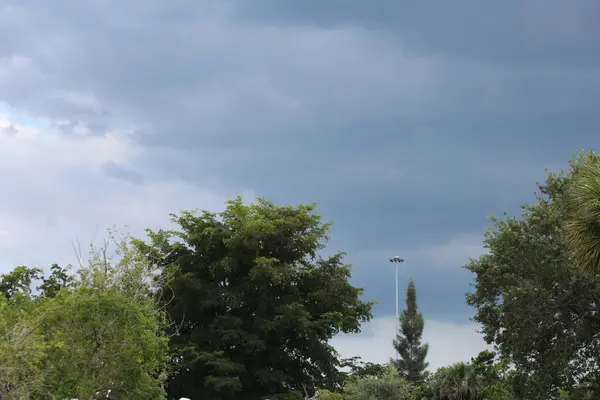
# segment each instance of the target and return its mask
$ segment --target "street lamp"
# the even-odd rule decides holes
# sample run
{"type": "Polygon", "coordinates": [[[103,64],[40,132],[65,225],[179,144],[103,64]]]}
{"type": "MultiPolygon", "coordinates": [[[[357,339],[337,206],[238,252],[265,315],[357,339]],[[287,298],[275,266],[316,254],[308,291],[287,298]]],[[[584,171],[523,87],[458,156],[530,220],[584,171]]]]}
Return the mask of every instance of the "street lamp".
{"type": "MultiPolygon", "coordinates": [[[[395,274],[395,296],[396,318],[396,334],[395,332],[396,336],[399,330],[399,298],[398,275],[399,273],[398,268],[398,264],[404,262],[404,260],[398,256],[393,256],[389,261],[393,263],[396,263],[395,274]]],[[[398,360],[399,356],[398,351],[396,351],[396,360],[398,360]]]]}

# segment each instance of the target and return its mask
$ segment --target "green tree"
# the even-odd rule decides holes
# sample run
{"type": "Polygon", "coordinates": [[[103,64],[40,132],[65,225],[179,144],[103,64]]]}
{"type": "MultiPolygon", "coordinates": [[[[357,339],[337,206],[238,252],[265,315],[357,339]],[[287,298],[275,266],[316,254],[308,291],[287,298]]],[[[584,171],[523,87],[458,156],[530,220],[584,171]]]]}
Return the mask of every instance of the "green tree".
{"type": "Polygon", "coordinates": [[[422,315],[418,310],[415,285],[413,280],[411,279],[408,285],[406,296],[406,308],[399,317],[400,327],[393,342],[394,347],[400,356],[398,360],[391,359],[391,362],[397,369],[402,377],[411,382],[422,382],[426,377],[426,369],[428,366],[426,359],[428,351],[428,345],[421,343],[424,326],[424,319],[422,315]]]}
{"type": "Polygon", "coordinates": [[[470,363],[460,362],[447,367],[440,368],[427,380],[427,398],[434,400],[513,400],[517,398],[512,391],[512,371],[509,371],[507,364],[504,360],[496,360],[496,353],[485,349],[476,358],[472,358],[470,363]]]}
{"type": "Polygon", "coordinates": [[[79,288],[72,292],[62,291],[53,299],[44,303],[44,336],[50,345],[45,358],[44,369],[47,379],[46,389],[59,398],[71,398],[90,399],[97,393],[104,395],[110,392],[111,398],[126,399],[162,399],[166,397],[159,378],[165,367],[167,342],[161,332],[160,315],[151,299],[133,300],[117,289],[111,288],[99,293],[90,288],[79,288]]]}
{"type": "Polygon", "coordinates": [[[434,382],[434,398],[437,400],[481,400],[481,381],[474,366],[469,363],[459,362],[447,367],[443,367],[437,370],[434,382]]]}
{"type": "Polygon", "coordinates": [[[53,264],[50,268],[50,275],[45,277],[42,269],[38,268],[32,268],[25,266],[18,266],[8,273],[4,274],[0,276],[0,294],[2,294],[7,298],[11,298],[14,294],[18,292],[30,297],[36,297],[37,295],[33,290],[33,282],[41,280],[41,284],[37,289],[41,291],[42,297],[54,297],[61,288],[70,286],[74,278],[68,274],[69,267],[65,268],[61,267],[57,264],[53,264]]]}
{"type": "Polygon", "coordinates": [[[173,397],[202,393],[204,399],[259,399],[294,392],[302,396],[305,387],[310,393],[316,387],[329,388],[335,386],[339,377],[337,353],[327,341],[340,332],[359,332],[361,322],[370,320],[372,303],[361,301],[362,290],[349,284],[350,266],[342,262],[342,252],[323,258],[317,253],[324,248],[329,228],[314,211],[314,206],[278,206],[263,199],[246,206],[240,197],[227,203],[226,209],[221,214],[186,212],[172,216],[179,229],[175,231],[149,231],[150,244],[138,243],[151,264],[158,265],[163,272],[162,290],[156,293],[161,298],[172,323],[172,363],[180,372],[169,380],[169,395],[173,397]]]}
{"type": "Polygon", "coordinates": [[[403,378],[399,376],[395,366],[389,365],[381,377],[372,376],[356,377],[346,384],[343,396],[344,400],[412,400],[416,399],[415,388],[403,378]]]}
{"type": "Polygon", "coordinates": [[[73,277],[67,273],[70,267],[64,268],[55,263],[50,268],[51,274],[47,277],[43,277],[42,283],[38,288],[38,290],[41,290],[43,297],[55,297],[62,288],[67,288],[71,285],[73,281],[73,277]]]}
{"type": "Polygon", "coordinates": [[[18,292],[30,297],[32,296],[32,282],[42,278],[43,274],[42,270],[38,268],[30,268],[26,266],[18,266],[8,273],[0,275],[0,295],[4,295],[8,300],[18,292]]]}
{"type": "Polygon", "coordinates": [[[598,397],[590,390],[584,387],[579,387],[577,388],[573,388],[569,390],[561,390],[559,393],[558,400],[594,400],[598,397]]]}
{"type": "Polygon", "coordinates": [[[474,320],[482,324],[482,332],[487,342],[496,345],[503,359],[510,361],[515,367],[514,385],[517,395],[530,399],[547,399],[557,396],[559,389],[570,389],[579,382],[588,380],[600,373],[596,356],[600,353],[600,341],[598,335],[600,328],[600,280],[591,278],[573,265],[564,234],[565,222],[570,214],[566,197],[570,179],[586,157],[577,157],[572,162],[569,172],[550,173],[545,183],[540,185],[535,204],[524,206],[520,217],[492,218],[493,226],[486,234],[484,245],[489,251],[465,267],[474,273],[474,292],[467,294],[467,303],[477,308],[474,320]]]}
{"type": "Polygon", "coordinates": [[[62,398],[90,398],[97,393],[103,396],[110,391],[111,398],[128,399],[165,399],[164,382],[167,376],[168,340],[166,334],[165,313],[152,298],[153,282],[151,278],[157,274],[154,266],[149,264],[130,235],[110,230],[107,238],[101,248],[90,245],[87,261],[79,254],[80,266],[74,278],[63,279],[65,270],[54,268],[56,277],[48,287],[67,286],[54,298],[45,300],[45,337],[54,344],[47,356],[46,370],[51,371],[50,386],[53,394],[62,398]]]}
{"type": "Polygon", "coordinates": [[[346,359],[342,360],[340,366],[345,368],[349,368],[348,377],[359,377],[372,376],[381,377],[387,369],[388,365],[369,362],[363,362],[360,357],[353,357],[346,359]]]}
{"type": "Polygon", "coordinates": [[[41,329],[41,316],[34,302],[27,296],[17,291],[10,299],[0,294],[0,398],[8,400],[16,400],[34,398],[34,395],[47,394],[44,390],[46,377],[43,368],[43,363],[46,352],[47,344],[41,329]]]}
{"type": "Polygon", "coordinates": [[[1,277],[0,314],[0,398],[5,399],[36,399],[71,398],[89,399],[106,396],[110,390],[110,398],[129,399],[163,399],[167,395],[162,386],[166,377],[167,339],[165,335],[164,313],[150,295],[151,282],[145,272],[149,266],[139,263],[147,259],[126,241],[119,244],[116,260],[106,257],[106,249],[93,250],[88,263],[79,269],[79,279],[71,278],[63,268],[54,265],[50,277],[44,278],[38,269],[19,267],[1,277]],[[45,295],[33,296],[32,286],[38,278],[43,282],[40,288],[45,295]]]}
{"type": "Polygon", "coordinates": [[[516,399],[512,389],[512,377],[515,371],[510,371],[506,360],[497,360],[496,352],[485,350],[479,353],[477,357],[471,359],[471,363],[478,378],[481,385],[481,396],[483,400],[511,400],[516,399]]]}
{"type": "Polygon", "coordinates": [[[98,292],[111,288],[117,289],[132,299],[146,299],[154,297],[164,284],[163,277],[171,276],[165,271],[161,271],[156,260],[149,260],[146,254],[141,251],[140,242],[129,234],[112,229],[108,231],[108,236],[103,245],[99,247],[91,245],[87,256],[87,260],[83,262],[83,256],[79,254],[80,267],[77,271],[76,278],[70,286],[92,288],[98,292]]]}
{"type": "Polygon", "coordinates": [[[570,212],[565,225],[566,239],[572,253],[575,266],[593,275],[600,273],[600,157],[592,152],[581,154],[567,191],[570,212]]]}
{"type": "Polygon", "coordinates": [[[317,400],[344,400],[343,395],[340,393],[335,392],[325,389],[318,389],[317,392],[316,396],[315,396],[317,400]]]}

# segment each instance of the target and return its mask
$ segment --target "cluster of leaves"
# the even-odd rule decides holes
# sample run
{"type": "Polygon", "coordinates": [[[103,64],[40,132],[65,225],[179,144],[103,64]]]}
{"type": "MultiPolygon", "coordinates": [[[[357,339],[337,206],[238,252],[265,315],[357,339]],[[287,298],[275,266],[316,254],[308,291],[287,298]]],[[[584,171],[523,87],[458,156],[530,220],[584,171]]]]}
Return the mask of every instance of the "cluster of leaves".
{"type": "Polygon", "coordinates": [[[361,323],[370,320],[372,303],[360,300],[362,290],[349,284],[350,266],[343,263],[342,252],[323,259],[318,253],[326,243],[329,224],[323,224],[312,206],[284,207],[262,200],[248,206],[239,197],[227,204],[226,210],[220,214],[185,212],[172,217],[180,229],[176,231],[149,231],[150,243],[138,242],[138,247],[162,272],[158,296],[172,323],[171,340],[172,362],[178,373],[168,382],[169,396],[176,397],[191,393],[203,393],[206,399],[240,399],[281,398],[293,393],[300,398],[317,387],[332,388],[339,386],[338,355],[328,341],[339,332],[358,332],[361,323]]]}
{"type": "Polygon", "coordinates": [[[496,353],[485,350],[469,362],[461,362],[445,367],[440,368],[428,379],[426,390],[427,394],[426,398],[434,400],[511,400],[516,399],[512,389],[512,378],[513,372],[509,370],[507,363],[503,360],[496,360],[496,353]]]}
{"type": "Polygon", "coordinates": [[[413,384],[400,375],[396,367],[390,364],[384,365],[369,363],[365,365],[357,358],[346,361],[353,364],[352,371],[347,374],[343,387],[335,391],[324,389],[319,389],[316,398],[322,400],[416,400],[419,392],[418,388],[413,384]]]}
{"type": "Polygon", "coordinates": [[[485,245],[489,252],[465,266],[475,275],[475,291],[467,295],[467,302],[478,310],[474,319],[482,325],[485,339],[496,346],[503,357],[511,362],[515,369],[514,383],[516,395],[529,399],[544,399],[558,397],[559,391],[581,389],[600,397],[600,367],[597,356],[600,352],[600,279],[593,272],[595,256],[586,257],[581,247],[573,248],[579,243],[589,250],[595,239],[584,239],[587,228],[593,234],[599,220],[590,220],[590,213],[598,203],[599,196],[593,202],[588,193],[595,191],[599,194],[600,186],[583,191],[589,196],[581,198],[572,190],[574,186],[594,186],[594,181],[579,181],[580,177],[589,178],[589,165],[599,165],[600,158],[597,154],[582,154],[574,159],[568,172],[550,173],[545,183],[540,185],[536,203],[524,207],[520,218],[493,219],[494,226],[486,234],[485,245]],[[591,202],[591,207],[582,205],[591,202]]]}
{"type": "Polygon", "coordinates": [[[341,360],[340,367],[347,370],[347,372],[343,374],[342,380],[345,381],[350,377],[355,378],[360,378],[369,376],[380,377],[383,375],[386,370],[387,366],[381,364],[369,362],[365,362],[359,357],[353,357],[341,360]]]}
{"type": "Polygon", "coordinates": [[[317,400],[371,400],[404,399],[450,400],[516,400],[517,398],[512,389],[514,371],[510,370],[505,360],[498,359],[496,353],[487,350],[482,352],[470,362],[463,362],[440,368],[424,381],[411,382],[406,379],[393,363],[386,365],[368,363],[364,364],[359,359],[346,360],[354,365],[347,375],[345,385],[337,391],[319,390],[317,400]]]}
{"type": "MultiPolygon", "coordinates": [[[[97,276],[94,283],[69,274],[67,269],[56,265],[51,266],[49,275],[45,277],[40,269],[21,266],[0,277],[0,399],[38,399],[71,398],[91,399],[97,396],[124,399],[165,399],[161,373],[165,370],[167,342],[164,332],[164,316],[150,297],[136,298],[131,291],[109,283],[111,276],[122,274],[129,270],[139,270],[142,266],[129,263],[131,259],[123,258],[116,264],[111,264],[109,260],[98,257],[98,253],[92,253],[89,264],[79,269],[82,276],[97,276]],[[34,288],[36,281],[42,282],[34,288]]],[[[144,286],[140,280],[137,286],[144,286]]]]}
{"type": "Polygon", "coordinates": [[[351,378],[346,384],[343,391],[343,396],[344,400],[362,400],[377,399],[400,400],[412,400],[416,399],[416,389],[404,377],[400,376],[397,369],[392,365],[388,365],[381,376],[366,376],[358,378],[351,378]]]}

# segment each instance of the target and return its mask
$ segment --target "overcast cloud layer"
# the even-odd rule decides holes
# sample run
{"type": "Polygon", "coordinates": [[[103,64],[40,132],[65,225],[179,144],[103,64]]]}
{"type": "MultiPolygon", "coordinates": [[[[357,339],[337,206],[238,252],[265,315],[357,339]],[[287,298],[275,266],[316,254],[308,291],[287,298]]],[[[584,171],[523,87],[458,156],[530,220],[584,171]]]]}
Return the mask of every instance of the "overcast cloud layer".
{"type": "Polygon", "coordinates": [[[509,0],[501,2],[457,1],[435,4],[402,1],[314,0],[115,1],[99,0],[0,0],[0,223],[0,272],[19,264],[40,265],[74,262],[72,240],[90,240],[112,225],[128,225],[133,233],[168,223],[168,212],[197,207],[218,210],[225,200],[240,193],[250,200],[256,195],[287,203],[316,202],[327,219],[335,222],[331,247],[345,251],[355,266],[354,283],[366,287],[366,297],[378,301],[375,321],[359,336],[337,338],[335,343],[343,355],[359,354],[378,362],[392,355],[394,299],[393,268],[386,260],[397,253],[406,259],[401,272],[402,290],[410,276],[416,280],[420,306],[427,320],[426,339],[432,344],[431,367],[469,358],[485,347],[468,318],[473,312],[463,302],[471,277],[460,266],[482,253],[481,236],[489,214],[515,213],[519,204],[532,200],[536,180],[544,178],[544,168],[561,169],[574,151],[594,148],[600,125],[600,41],[600,3],[594,0],[509,0]]]}

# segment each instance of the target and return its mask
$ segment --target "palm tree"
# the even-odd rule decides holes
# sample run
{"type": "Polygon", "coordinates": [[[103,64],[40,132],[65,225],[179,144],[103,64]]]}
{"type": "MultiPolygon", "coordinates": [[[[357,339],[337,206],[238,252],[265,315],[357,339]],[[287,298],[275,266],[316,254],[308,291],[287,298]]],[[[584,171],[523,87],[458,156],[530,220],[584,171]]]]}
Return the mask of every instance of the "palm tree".
{"type": "Polygon", "coordinates": [[[480,393],[480,386],[479,378],[473,365],[469,363],[459,362],[448,367],[440,368],[435,374],[433,387],[435,394],[434,400],[478,400],[481,398],[480,393]]]}
{"type": "Polygon", "coordinates": [[[600,273],[600,155],[592,153],[580,154],[574,164],[573,175],[567,191],[567,197],[570,215],[565,225],[565,234],[568,246],[570,247],[575,265],[585,271],[594,275],[600,273]]]}

